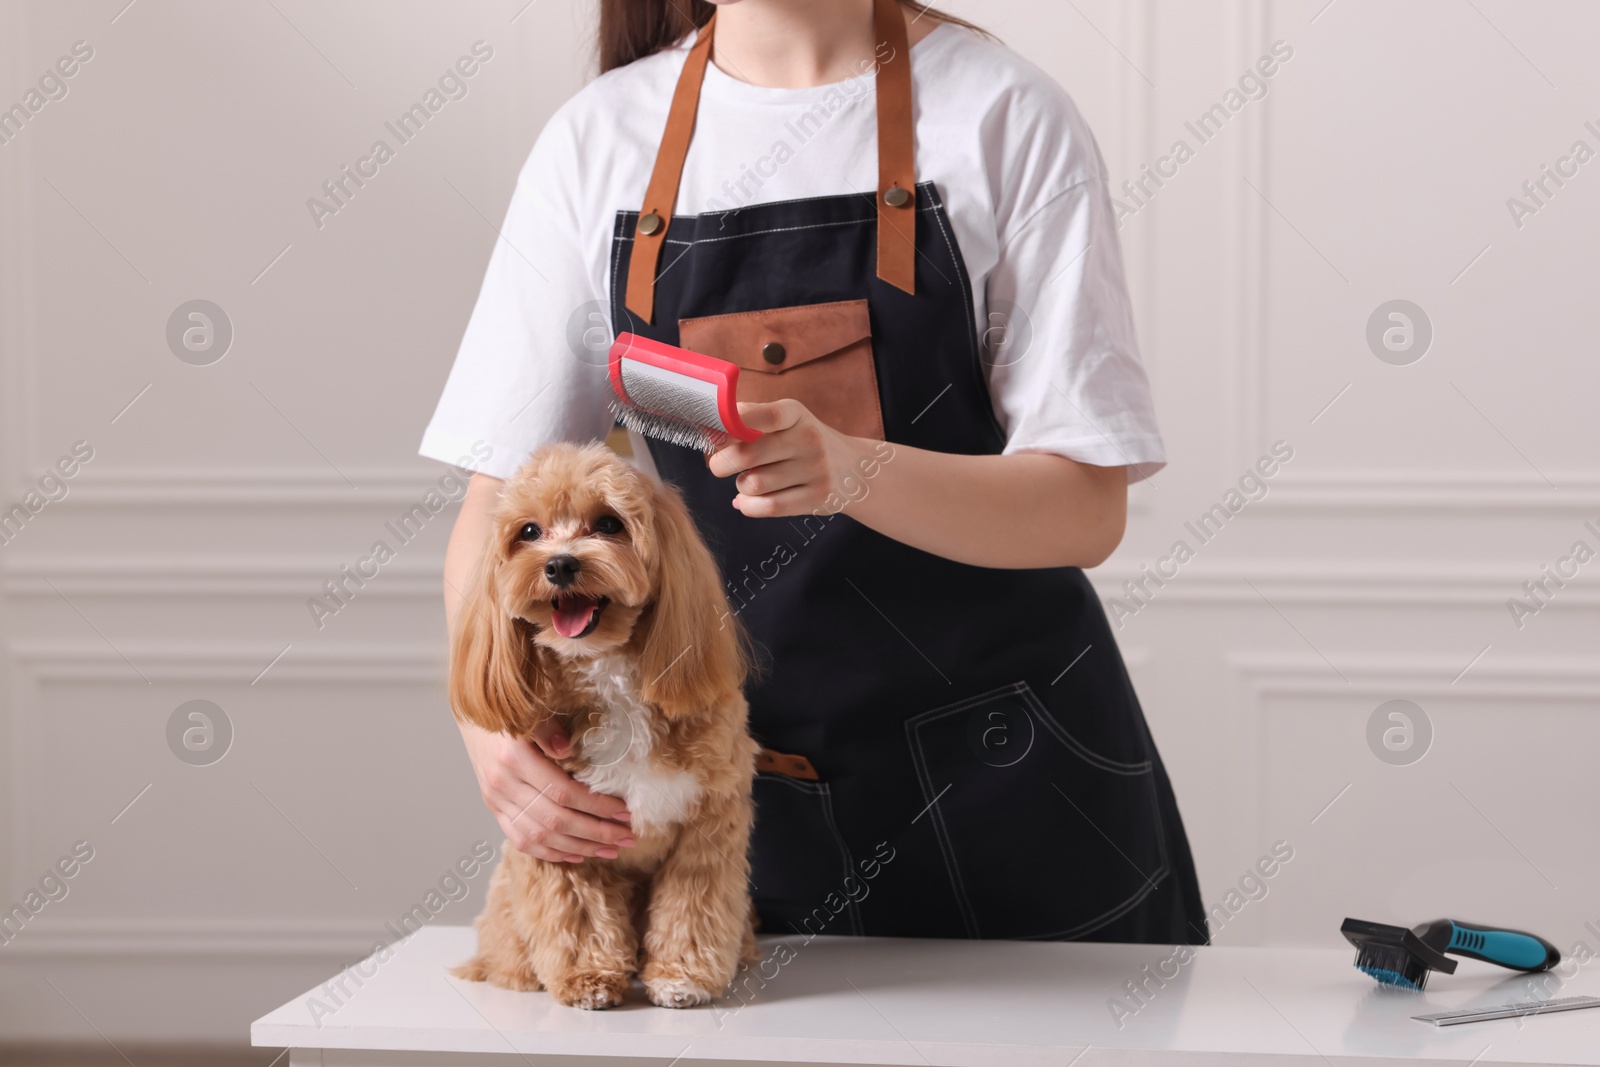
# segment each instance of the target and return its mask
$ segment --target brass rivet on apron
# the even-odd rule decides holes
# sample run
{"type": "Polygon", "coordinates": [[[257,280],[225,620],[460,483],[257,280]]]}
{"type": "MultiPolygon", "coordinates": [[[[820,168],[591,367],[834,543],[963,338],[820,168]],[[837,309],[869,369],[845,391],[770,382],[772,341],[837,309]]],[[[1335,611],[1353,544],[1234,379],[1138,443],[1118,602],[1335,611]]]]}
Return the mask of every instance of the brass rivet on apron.
{"type": "Polygon", "coordinates": [[[786,350],[781,343],[771,342],[764,345],[761,351],[762,356],[767,363],[775,365],[782,363],[786,357],[786,350]]]}
{"type": "Polygon", "coordinates": [[[662,223],[660,215],[652,211],[639,218],[636,231],[643,236],[651,236],[660,230],[662,223]]]}
{"type": "Polygon", "coordinates": [[[884,192],[883,197],[885,203],[891,207],[901,207],[908,203],[911,198],[907,190],[898,186],[893,186],[884,192]]]}

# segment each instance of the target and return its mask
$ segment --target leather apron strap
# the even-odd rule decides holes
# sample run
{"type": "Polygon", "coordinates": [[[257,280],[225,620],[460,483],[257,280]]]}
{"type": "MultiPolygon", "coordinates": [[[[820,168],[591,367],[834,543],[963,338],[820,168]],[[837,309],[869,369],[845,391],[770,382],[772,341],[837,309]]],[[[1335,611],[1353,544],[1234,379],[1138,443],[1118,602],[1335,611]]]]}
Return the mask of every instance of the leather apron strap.
{"type": "Polygon", "coordinates": [[[914,293],[916,250],[916,182],[914,160],[914,127],[910,49],[904,16],[899,0],[875,0],[874,15],[877,66],[875,75],[878,158],[877,227],[877,276],[909,294],[914,293]]]}
{"type": "MultiPolygon", "coordinates": [[[[914,293],[916,207],[912,89],[908,36],[899,0],[874,0],[876,117],[878,149],[878,241],[877,276],[908,293],[914,293]]],[[[662,247],[674,210],[688,148],[694,129],[700,92],[712,48],[715,13],[690,49],[676,86],[644,202],[635,225],[625,302],[627,309],[647,323],[653,323],[655,281],[662,247]]]]}
{"type": "Polygon", "coordinates": [[[661,250],[675,205],[682,170],[693,131],[705,69],[710,56],[715,20],[714,12],[689,52],[677,83],[643,206],[636,221],[626,297],[627,308],[648,323],[653,321],[655,279],[661,250]]]}

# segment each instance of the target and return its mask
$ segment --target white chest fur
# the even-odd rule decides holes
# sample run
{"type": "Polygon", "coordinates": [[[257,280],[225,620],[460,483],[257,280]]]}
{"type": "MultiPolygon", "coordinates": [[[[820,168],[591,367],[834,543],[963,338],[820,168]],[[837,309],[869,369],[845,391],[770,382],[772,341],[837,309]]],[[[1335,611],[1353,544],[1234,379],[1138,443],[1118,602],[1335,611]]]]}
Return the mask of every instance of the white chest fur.
{"type": "Polygon", "coordinates": [[[620,797],[627,805],[634,827],[668,825],[684,821],[700,797],[700,784],[690,772],[659,767],[650,757],[656,738],[655,716],[641,700],[632,661],[620,656],[598,656],[584,665],[580,670],[593,689],[603,713],[599,723],[574,740],[580,755],[591,764],[574,776],[597,792],[620,797]]]}

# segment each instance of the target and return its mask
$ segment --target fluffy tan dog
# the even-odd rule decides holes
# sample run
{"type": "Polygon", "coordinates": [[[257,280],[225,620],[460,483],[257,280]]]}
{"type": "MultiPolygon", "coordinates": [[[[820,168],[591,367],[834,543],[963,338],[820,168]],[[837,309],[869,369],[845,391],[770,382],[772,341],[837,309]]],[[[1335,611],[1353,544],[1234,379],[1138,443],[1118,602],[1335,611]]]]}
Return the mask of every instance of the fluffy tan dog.
{"type": "Polygon", "coordinates": [[[553,715],[573,740],[574,755],[560,764],[574,779],[626,801],[637,846],[613,860],[589,858],[580,863],[550,863],[507,848],[478,922],[478,953],[454,974],[518,990],[548,989],[563,1005],[602,1009],[621,1004],[637,971],[652,1002],[669,1008],[703,1004],[721,993],[754,950],[747,854],[756,745],[748,733],[743,684],[747,661],[714,562],[678,495],[598,446],[553,445],[538,451],[506,486],[497,505],[485,557],[461,610],[452,647],[450,694],[455,715],[487,729],[526,737],[553,715]]]}

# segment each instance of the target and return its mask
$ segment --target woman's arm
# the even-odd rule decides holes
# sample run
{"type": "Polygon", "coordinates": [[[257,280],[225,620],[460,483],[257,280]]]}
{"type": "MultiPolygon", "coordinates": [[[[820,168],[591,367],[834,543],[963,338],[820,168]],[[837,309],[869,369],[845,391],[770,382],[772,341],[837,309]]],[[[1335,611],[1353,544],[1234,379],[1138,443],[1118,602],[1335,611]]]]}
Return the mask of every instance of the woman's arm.
{"type": "Polygon", "coordinates": [[[847,508],[851,517],[885,535],[922,550],[970,565],[1000,568],[1067,566],[1093,567],[1104,561],[1122,540],[1126,517],[1127,476],[1125,467],[1096,467],[1050,454],[964,455],[940,453],[847,436],[825,425],[796,400],[763,404],[739,403],[741,418],[764,435],[755,442],[730,444],[709,459],[710,470],[719,477],[737,474],[735,506],[750,517],[833,513],[847,508]]]}
{"type": "MultiPolygon", "coordinates": [[[[567,775],[546,755],[566,756],[570,743],[550,720],[533,743],[457,720],[485,802],[514,848],[544,860],[578,862],[585,856],[616,858],[619,848],[631,848],[636,843],[626,823],[628,813],[622,800],[593,792],[567,775]]],[[[451,633],[462,610],[492,610],[489,605],[466,605],[463,592],[483,553],[491,525],[491,516],[502,481],[477,473],[471,479],[447,547],[444,578],[445,610],[451,633]]]]}

